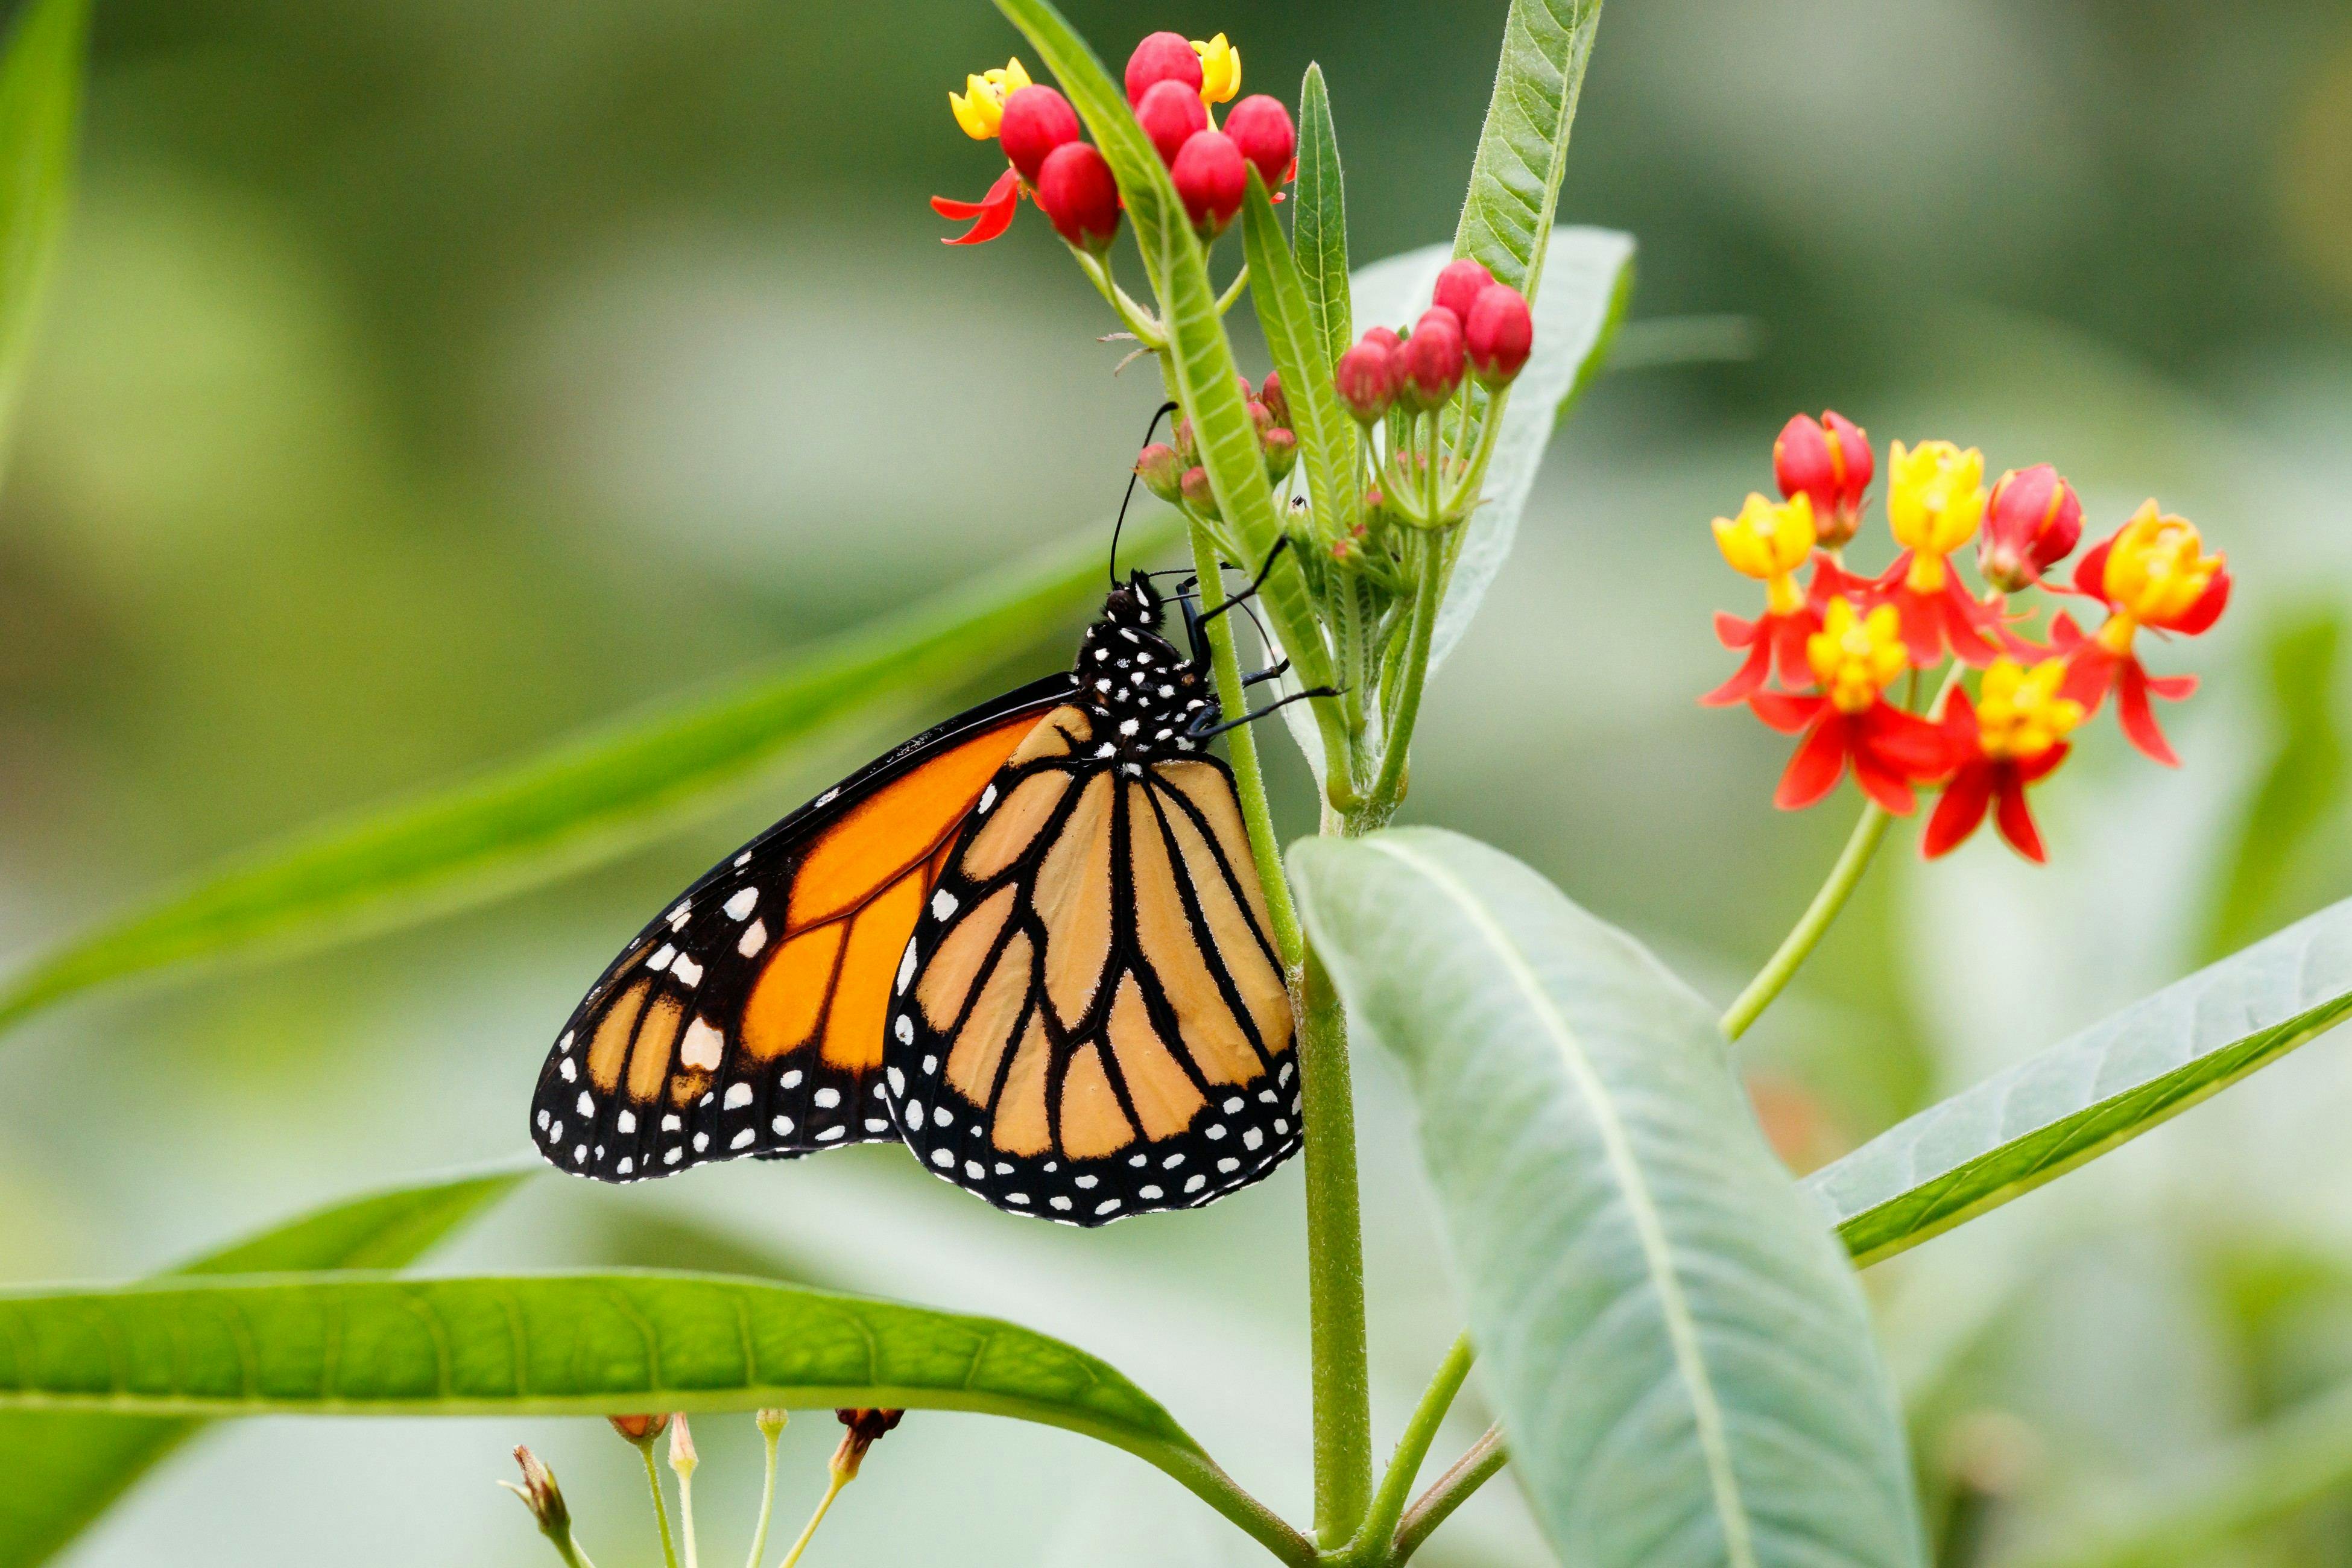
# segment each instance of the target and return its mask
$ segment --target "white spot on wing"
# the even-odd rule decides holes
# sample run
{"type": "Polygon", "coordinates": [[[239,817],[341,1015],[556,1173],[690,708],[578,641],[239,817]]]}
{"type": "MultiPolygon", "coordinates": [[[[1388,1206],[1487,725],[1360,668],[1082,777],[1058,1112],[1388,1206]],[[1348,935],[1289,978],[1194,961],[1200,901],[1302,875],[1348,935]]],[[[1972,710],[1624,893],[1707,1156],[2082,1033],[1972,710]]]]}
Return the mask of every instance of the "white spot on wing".
{"type": "Polygon", "coordinates": [[[944,888],[935,893],[931,902],[931,914],[935,920],[943,921],[952,915],[958,906],[956,899],[944,888]]]}
{"type": "Polygon", "coordinates": [[[615,1131],[624,1135],[634,1133],[637,1126],[637,1119],[633,1111],[625,1109],[617,1113],[615,1131]]]}
{"type": "Polygon", "coordinates": [[[593,1117],[595,1112],[595,1105],[593,1096],[584,1089],[579,1097],[576,1106],[577,1112],[583,1117],[593,1117]]]}
{"type": "Polygon", "coordinates": [[[768,934],[765,930],[763,921],[754,921],[745,931],[737,943],[737,950],[741,956],[748,958],[756,956],[765,945],[768,934]]]}
{"type": "Polygon", "coordinates": [[[683,984],[689,987],[698,986],[704,973],[702,965],[688,956],[681,954],[674,962],[671,973],[683,984]]]}
{"type": "Polygon", "coordinates": [[[700,1070],[715,1070],[720,1063],[724,1045],[722,1034],[698,1016],[688,1027],[680,1046],[680,1061],[686,1068],[700,1070]]]}
{"type": "Polygon", "coordinates": [[[730,1142],[730,1149],[741,1149],[750,1145],[756,1138],[756,1130],[749,1126],[740,1131],[730,1142]]]}
{"type": "Polygon", "coordinates": [[[576,1062],[567,1056],[559,1062],[559,1074],[566,1083],[576,1081],[578,1071],[576,1062]]]}
{"type": "Polygon", "coordinates": [[[757,887],[745,887],[730,897],[722,907],[725,912],[730,919],[740,921],[749,916],[758,901],[759,892],[757,887]]]}
{"type": "Polygon", "coordinates": [[[779,1115],[772,1120],[772,1128],[779,1137],[790,1136],[794,1124],[791,1117],[779,1115]]]}
{"type": "Polygon", "coordinates": [[[723,1109],[735,1110],[748,1106],[752,1101],[753,1092],[751,1083],[740,1081],[729,1086],[722,1101],[723,1109]]]}
{"type": "Polygon", "coordinates": [[[672,944],[665,943],[648,960],[646,966],[649,972],[666,971],[677,955],[677,950],[672,944]]]}
{"type": "Polygon", "coordinates": [[[816,1089],[812,1097],[812,1102],[820,1109],[834,1109],[841,1103],[841,1096],[837,1089],[830,1087],[816,1089]]]}
{"type": "Polygon", "coordinates": [[[917,963],[917,950],[914,942],[911,939],[902,957],[896,979],[895,989],[897,994],[903,994],[910,981],[917,963]]]}

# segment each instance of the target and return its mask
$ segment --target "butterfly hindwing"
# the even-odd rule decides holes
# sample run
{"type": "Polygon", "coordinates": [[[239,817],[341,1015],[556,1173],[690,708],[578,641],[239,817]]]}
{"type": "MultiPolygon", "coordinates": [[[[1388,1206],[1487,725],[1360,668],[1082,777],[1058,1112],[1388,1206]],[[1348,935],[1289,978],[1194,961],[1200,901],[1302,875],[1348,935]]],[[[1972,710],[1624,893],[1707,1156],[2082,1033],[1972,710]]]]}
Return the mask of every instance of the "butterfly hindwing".
{"type": "Polygon", "coordinates": [[[1043,715],[1071,690],[1068,676],[1030,685],[919,736],[789,816],[703,877],[634,940],[578,1006],[542,1069],[533,1108],[533,1139],[559,1168],[610,1181],[632,1181],[734,1156],[784,1158],[841,1144],[896,1138],[881,1084],[881,1055],[892,993],[909,937],[975,801],[1043,715]]]}
{"type": "Polygon", "coordinates": [[[885,1058],[889,1100],[905,1138],[928,1168],[1009,1211],[1092,1226],[1138,1212],[1202,1205],[1265,1174],[1300,1143],[1290,1008],[1229,772],[1205,753],[1142,763],[1110,761],[1087,709],[1073,704],[1047,714],[981,795],[932,888],[895,991],[885,1058]]]}

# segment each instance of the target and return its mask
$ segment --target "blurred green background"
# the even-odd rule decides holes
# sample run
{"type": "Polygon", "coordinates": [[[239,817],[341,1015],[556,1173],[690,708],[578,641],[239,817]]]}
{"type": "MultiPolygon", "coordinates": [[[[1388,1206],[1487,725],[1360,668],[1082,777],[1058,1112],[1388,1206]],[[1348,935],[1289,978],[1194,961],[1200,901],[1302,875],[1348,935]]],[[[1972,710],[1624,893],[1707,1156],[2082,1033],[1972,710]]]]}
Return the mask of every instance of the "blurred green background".
{"type": "MultiPolygon", "coordinates": [[[[26,953],[133,895],[289,828],[458,775],[791,649],[1108,515],[1158,388],[1118,362],[1099,304],[1031,213],[998,245],[948,250],[926,195],[977,195],[1001,165],[952,128],[944,92],[1015,46],[982,0],[847,6],[741,0],[100,0],[80,188],[0,507],[0,948],[26,953]]],[[[1796,914],[1845,830],[1852,799],[1794,819],[1768,805],[1784,742],[1691,700],[1728,668],[1706,615],[1754,596],[1716,560],[1706,521],[1768,482],[1769,438],[1792,409],[1835,405],[1885,439],[1945,436],[2070,474],[2102,531],[2153,492],[2230,552],[2240,591],[2218,633],[2156,656],[2209,684],[2171,722],[2186,769],[2145,764],[2102,722],[2042,799],[2055,863],[2037,871],[1985,839],[1933,869],[1895,854],[1748,1053],[1777,1131],[1805,1163],[2352,888],[2336,659],[2352,542],[2352,16],[2338,0],[2221,8],[2178,0],[1645,0],[1606,14],[1560,212],[1640,237],[1636,317],[1745,317],[1752,358],[1612,374],[1558,445],[1483,621],[1433,685],[1409,814],[1496,841],[1727,996],[1796,914]]],[[[1873,1276],[1950,1563],[2352,1563],[2352,1440],[2311,1443],[2312,1501],[2214,1536],[2170,1530],[2138,1557],[2099,1543],[2138,1498],[2197,1499],[2252,1432],[2352,1371],[2352,1042],[2327,1041],[2095,1169],[1873,1276]]],[[[0,1046],[0,1280],[129,1276],[352,1187],[519,1149],[531,1079],[552,1029],[646,910],[858,754],[848,748],[623,865],[458,919],[305,960],[71,1005],[0,1046]]],[[[454,1268],[623,1262],[753,1269],[1013,1316],[1098,1351],[1161,1396],[1242,1480],[1295,1515],[1307,1487],[1297,1172],[1207,1211],[1078,1236],[996,1215],[878,1148],[609,1193],[550,1176],[436,1263],[454,1268]]],[[[215,1431],[75,1549],[73,1563],[538,1562],[544,1549],[493,1481],[526,1438],[553,1459],[604,1568],[654,1556],[626,1450],[598,1426],[466,1422],[254,1424],[215,1431]]],[[[1450,235],[1506,7],[1318,4],[1070,7],[1111,59],[1151,26],[1233,36],[1252,89],[1289,98],[1310,58],[1330,77],[1359,261],[1450,235]]],[[[1243,1541],[1140,1465],[1059,1433],[919,1415],[886,1442],[821,1539],[820,1560],[1170,1564],[1249,1561],[1243,1541]]],[[[1383,1447],[1455,1322],[1398,1095],[1365,1058],[1363,1136],[1383,1447]]],[[[758,1467],[749,1420],[701,1428],[707,1545],[740,1552],[758,1467]]],[[[1541,1561],[1510,1487],[1493,1486],[1423,1557],[1434,1565],[1541,1561]]],[[[783,1518],[807,1507],[834,1431],[805,1415],[788,1436],[783,1518]]],[[[1311,823],[1293,756],[1289,822],[1311,823]]]]}

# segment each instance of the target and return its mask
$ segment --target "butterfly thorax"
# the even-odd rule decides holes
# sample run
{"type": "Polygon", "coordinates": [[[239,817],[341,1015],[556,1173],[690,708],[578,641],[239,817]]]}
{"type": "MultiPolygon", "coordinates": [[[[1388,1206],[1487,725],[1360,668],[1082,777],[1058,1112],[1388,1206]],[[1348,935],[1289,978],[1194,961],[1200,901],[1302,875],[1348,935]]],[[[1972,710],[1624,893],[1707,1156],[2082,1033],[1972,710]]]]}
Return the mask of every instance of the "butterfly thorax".
{"type": "Polygon", "coordinates": [[[1103,613],[1084,637],[1075,669],[1080,701],[1095,722],[1091,757],[1117,761],[1131,769],[1200,751],[1200,734],[1218,723],[1220,709],[1205,667],[1160,634],[1164,606],[1150,581],[1139,574],[1108,595],[1103,613]]]}

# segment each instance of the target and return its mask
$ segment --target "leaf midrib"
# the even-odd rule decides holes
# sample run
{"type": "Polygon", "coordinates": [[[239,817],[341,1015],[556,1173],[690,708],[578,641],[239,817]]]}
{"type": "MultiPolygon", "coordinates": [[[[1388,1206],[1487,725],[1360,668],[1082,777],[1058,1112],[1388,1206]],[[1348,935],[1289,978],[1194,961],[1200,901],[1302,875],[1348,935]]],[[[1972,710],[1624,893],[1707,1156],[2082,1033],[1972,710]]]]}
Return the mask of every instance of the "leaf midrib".
{"type": "Polygon", "coordinates": [[[1513,942],[1465,886],[1440,867],[1386,839],[1367,839],[1367,847],[1391,856],[1424,878],[1454,905],[1494,952],[1566,1063],[1576,1089],[1594,1117],[1612,1175],[1631,1215],[1674,1354],[1677,1373],[1685,1387],[1732,1568],[1757,1568],[1751,1529],[1731,1459],[1722,1411],[1701,1352],[1697,1331],[1654,1200],[1632,1152],[1630,1139],[1580,1042],[1513,942]]]}

